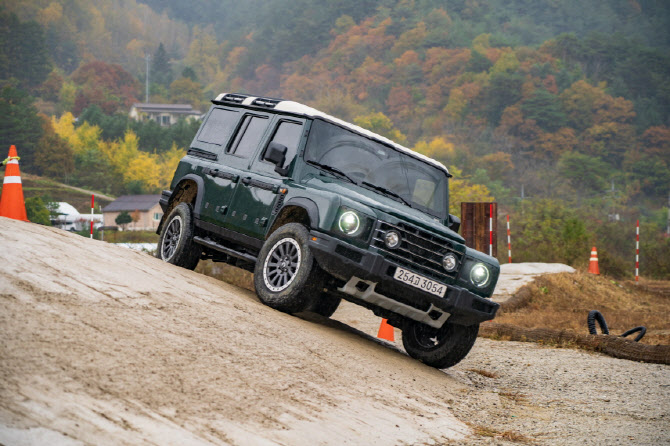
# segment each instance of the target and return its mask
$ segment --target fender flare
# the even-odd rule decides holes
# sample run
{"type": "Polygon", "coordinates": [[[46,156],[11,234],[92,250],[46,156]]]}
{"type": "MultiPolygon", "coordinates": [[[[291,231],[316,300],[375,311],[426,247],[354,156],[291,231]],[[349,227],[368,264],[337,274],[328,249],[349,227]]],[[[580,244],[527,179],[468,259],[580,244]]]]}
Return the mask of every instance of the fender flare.
{"type": "Polygon", "coordinates": [[[168,203],[172,203],[175,192],[184,181],[191,180],[195,182],[197,187],[197,193],[193,209],[195,217],[199,219],[200,215],[199,211],[201,208],[201,206],[204,195],[204,188],[205,190],[204,180],[200,176],[193,174],[188,174],[179,179],[179,180],[168,203]]]}
{"type": "Polygon", "coordinates": [[[320,221],[319,218],[319,210],[317,204],[312,200],[308,198],[304,197],[293,197],[286,201],[282,207],[279,213],[288,206],[297,206],[302,208],[306,210],[310,221],[310,226],[313,228],[318,227],[320,221]]]}
{"type": "MultiPolygon", "coordinates": [[[[168,200],[167,210],[170,211],[174,199],[177,192],[180,188],[179,186],[185,181],[191,180],[196,183],[197,190],[195,202],[193,206],[193,214],[196,219],[200,219],[200,215],[199,211],[204,194],[204,180],[200,177],[194,174],[187,174],[179,179],[168,200]]],[[[170,212],[165,212],[157,228],[156,232],[160,234],[165,219],[170,212]]]]}

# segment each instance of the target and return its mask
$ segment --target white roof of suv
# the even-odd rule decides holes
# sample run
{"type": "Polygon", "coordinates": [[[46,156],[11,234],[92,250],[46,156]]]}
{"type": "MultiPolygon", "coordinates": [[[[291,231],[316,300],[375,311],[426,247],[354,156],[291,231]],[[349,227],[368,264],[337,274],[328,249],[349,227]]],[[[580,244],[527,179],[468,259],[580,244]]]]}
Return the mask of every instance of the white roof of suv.
{"type": "Polygon", "coordinates": [[[297,102],[280,99],[265,98],[239,94],[222,93],[212,102],[220,104],[230,102],[248,106],[256,106],[260,108],[268,108],[279,111],[315,118],[319,118],[333,123],[337,125],[351,130],[366,137],[395,148],[412,156],[435,166],[445,171],[447,175],[451,176],[447,168],[442,163],[410,149],[375,133],[332,116],[311,107],[297,102]]]}

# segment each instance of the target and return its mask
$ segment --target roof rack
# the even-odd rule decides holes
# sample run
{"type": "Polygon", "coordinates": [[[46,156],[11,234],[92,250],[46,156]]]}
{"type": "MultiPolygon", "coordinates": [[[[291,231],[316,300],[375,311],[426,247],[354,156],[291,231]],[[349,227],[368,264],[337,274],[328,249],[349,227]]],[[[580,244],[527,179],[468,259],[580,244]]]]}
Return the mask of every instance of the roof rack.
{"type": "Polygon", "coordinates": [[[227,101],[238,103],[242,103],[245,99],[249,97],[248,95],[238,94],[227,94],[220,100],[227,101]]]}
{"type": "Polygon", "coordinates": [[[274,108],[278,103],[282,101],[283,100],[278,99],[266,98],[256,98],[252,103],[252,105],[270,108],[274,108]]]}

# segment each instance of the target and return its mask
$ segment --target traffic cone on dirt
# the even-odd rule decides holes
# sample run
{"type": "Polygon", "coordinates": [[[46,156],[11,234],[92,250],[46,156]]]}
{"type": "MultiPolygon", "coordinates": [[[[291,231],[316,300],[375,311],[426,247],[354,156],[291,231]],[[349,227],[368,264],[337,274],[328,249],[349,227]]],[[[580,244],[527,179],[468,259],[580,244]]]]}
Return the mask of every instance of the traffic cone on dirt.
{"type": "Polygon", "coordinates": [[[17,220],[28,221],[26,211],[21,179],[17,152],[16,148],[13,144],[9,150],[8,158],[1,162],[6,167],[2,190],[0,197],[0,216],[6,217],[17,220]]]}
{"type": "Polygon", "coordinates": [[[393,342],[394,342],[394,331],[392,325],[388,324],[387,319],[382,319],[378,333],[377,337],[381,339],[387,340],[393,342]]]}
{"type": "Polygon", "coordinates": [[[589,267],[588,272],[594,274],[599,275],[598,255],[595,245],[592,249],[591,254],[589,267]]]}

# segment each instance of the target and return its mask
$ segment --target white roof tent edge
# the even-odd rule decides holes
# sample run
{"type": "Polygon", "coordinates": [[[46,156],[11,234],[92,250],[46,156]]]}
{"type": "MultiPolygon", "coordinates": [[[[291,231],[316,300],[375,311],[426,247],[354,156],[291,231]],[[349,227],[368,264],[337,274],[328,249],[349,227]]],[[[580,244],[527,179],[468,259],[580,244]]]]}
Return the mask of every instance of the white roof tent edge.
{"type": "Polygon", "coordinates": [[[216,104],[223,104],[227,102],[232,102],[248,106],[252,106],[257,105],[262,108],[270,108],[279,111],[315,118],[319,118],[345,128],[373,140],[394,148],[411,156],[433,165],[445,171],[448,177],[452,176],[446,167],[440,162],[412,150],[382,136],[360,127],[327,114],[311,107],[297,102],[280,99],[273,99],[251,96],[244,94],[239,94],[221,93],[212,102],[216,104]],[[233,101],[224,99],[227,96],[233,96],[240,99],[233,101]],[[258,105],[259,100],[264,104],[273,104],[273,106],[263,105],[258,105]]]}

